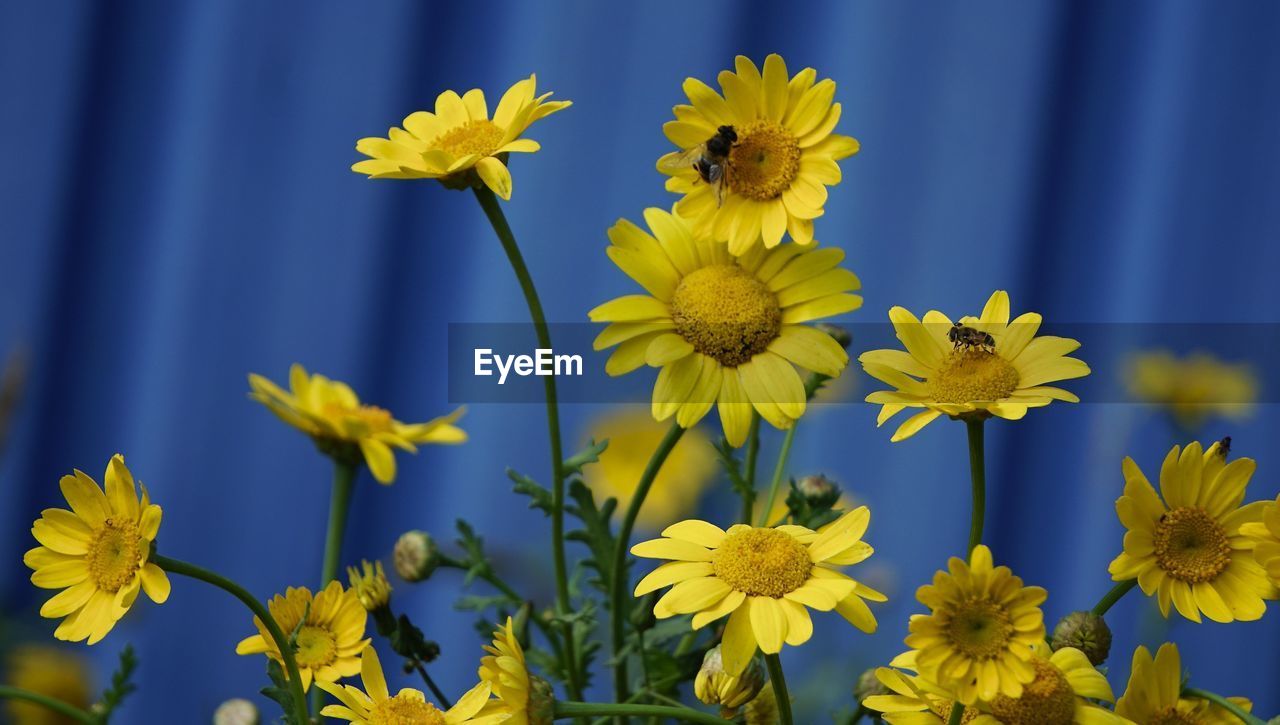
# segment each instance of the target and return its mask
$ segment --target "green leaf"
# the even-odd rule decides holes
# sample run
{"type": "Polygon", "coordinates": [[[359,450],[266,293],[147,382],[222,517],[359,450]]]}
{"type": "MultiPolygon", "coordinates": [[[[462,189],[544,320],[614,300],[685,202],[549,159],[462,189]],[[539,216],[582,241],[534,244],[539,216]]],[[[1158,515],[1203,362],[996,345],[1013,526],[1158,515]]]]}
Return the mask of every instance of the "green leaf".
{"type": "Polygon", "coordinates": [[[578,478],[569,481],[569,495],[572,502],[566,505],[565,510],[582,522],[583,528],[571,531],[566,535],[567,539],[584,543],[588,547],[590,554],[581,564],[597,574],[589,582],[601,592],[608,593],[608,582],[612,581],[613,557],[616,540],[610,525],[610,519],[617,506],[617,499],[610,497],[597,507],[592,491],[578,478]]]}
{"type": "Polygon", "coordinates": [[[282,667],[276,660],[268,658],[267,673],[272,684],[261,689],[259,693],[280,705],[287,718],[295,710],[293,695],[282,667]]]}
{"type": "Polygon", "coordinates": [[[101,723],[107,723],[110,717],[128,695],[135,691],[136,687],[132,682],[132,677],[138,667],[138,660],[132,645],[126,644],[119,654],[119,664],[112,674],[110,686],[104,691],[101,701],[95,709],[99,714],[101,723]]]}
{"type": "Polygon", "coordinates": [[[516,493],[527,495],[530,499],[529,507],[541,510],[548,516],[553,512],[553,497],[551,492],[531,478],[509,467],[506,471],[508,477],[514,482],[513,489],[516,493]]]}
{"type": "Polygon", "coordinates": [[[713,446],[717,452],[719,461],[730,481],[731,487],[739,497],[754,496],[754,490],[746,479],[740,462],[736,454],[736,449],[731,446],[726,439],[722,438],[713,446]]]}
{"type": "Polygon", "coordinates": [[[582,474],[582,470],[587,464],[599,462],[599,457],[607,448],[609,444],[608,438],[597,443],[593,438],[584,449],[566,459],[562,465],[563,475],[567,478],[571,476],[582,474]]]}

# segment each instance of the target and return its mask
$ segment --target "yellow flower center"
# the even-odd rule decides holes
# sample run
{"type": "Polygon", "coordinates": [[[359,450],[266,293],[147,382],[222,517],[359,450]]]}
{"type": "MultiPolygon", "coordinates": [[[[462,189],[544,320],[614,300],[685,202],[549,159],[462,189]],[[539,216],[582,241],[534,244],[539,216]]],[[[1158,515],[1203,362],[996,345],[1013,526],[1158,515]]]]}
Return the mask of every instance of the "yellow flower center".
{"type": "Polygon", "coordinates": [[[1013,365],[997,354],[979,349],[959,349],[951,352],[938,370],[928,381],[933,399],[941,403],[965,403],[981,401],[996,401],[1006,398],[1018,388],[1019,376],[1013,365]]]}
{"type": "Polygon", "coordinates": [[[335,403],[328,403],[324,409],[325,415],[330,418],[349,421],[366,428],[368,432],[387,432],[391,430],[393,420],[390,412],[382,407],[367,405],[362,405],[353,408],[335,403]]]}
{"type": "Polygon", "coordinates": [[[801,152],[797,139],[785,127],[770,121],[758,121],[737,131],[739,140],[730,152],[725,182],[733,192],[756,201],[769,201],[777,198],[791,186],[799,171],[801,152]]]}
{"type": "MultiPolygon", "coordinates": [[[[950,716],[955,703],[950,701],[934,700],[930,704],[931,711],[946,723],[950,723],[950,716]]],[[[967,707],[961,715],[961,723],[968,723],[975,719],[979,716],[980,712],[976,707],[967,707]]]]}
{"type": "Polygon", "coordinates": [[[1024,685],[1023,694],[1018,698],[1012,698],[1002,695],[997,696],[990,704],[991,712],[1005,725],[1071,725],[1075,720],[1075,694],[1064,674],[1047,660],[1035,660],[1036,677],[1031,683],[1024,685]]]}
{"type": "Polygon", "coordinates": [[[752,595],[778,598],[801,587],[808,579],[813,566],[806,548],[790,535],[773,529],[754,528],[728,535],[711,556],[715,576],[737,590],[752,595]]]}
{"type": "Polygon", "coordinates": [[[304,625],[298,633],[296,643],[296,660],[299,666],[314,669],[330,664],[336,659],[337,650],[335,638],[328,629],[312,625],[304,625]]]}
{"type": "Polygon", "coordinates": [[[1188,714],[1178,711],[1176,706],[1169,706],[1153,713],[1148,721],[1148,725],[1200,725],[1200,721],[1188,714]]]}
{"type": "Polygon", "coordinates": [[[1172,577],[1190,583],[1202,583],[1212,581],[1227,568],[1230,561],[1231,548],[1225,529],[1209,514],[1199,507],[1181,507],[1172,510],[1162,516],[1153,535],[1154,550],[1158,566],[1172,577]]]}
{"type": "Polygon", "coordinates": [[[365,720],[370,725],[445,725],[446,721],[444,714],[431,703],[403,693],[374,704],[365,720]]]}
{"type": "Polygon", "coordinates": [[[113,593],[132,581],[140,567],[143,542],[133,521],[108,518],[100,529],[95,531],[88,545],[86,556],[90,577],[101,591],[113,593]]]}
{"type": "Polygon", "coordinates": [[[967,598],[949,612],[945,625],[947,636],[952,647],[972,659],[989,660],[1002,656],[1008,649],[1014,630],[1009,614],[1005,608],[985,597],[975,598],[967,598]]]}
{"type": "Polygon", "coordinates": [[[472,154],[489,157],[499,146],[504,135],[504,130],[488,120],[472,120],[446,131],[431,142],[430,146],[447,152],[456,158],[472,154]]]}
{"type": "Polygon", "coordinates": [[[685,276],[676,289],[671,302],[672,314],[677,333],[702,353],[729,367],[735,367],[762,353],[779,334],[781,327],[781,310],[776,295],[751,273],[736,265],[724,264],[700,268],[685,276]]]}

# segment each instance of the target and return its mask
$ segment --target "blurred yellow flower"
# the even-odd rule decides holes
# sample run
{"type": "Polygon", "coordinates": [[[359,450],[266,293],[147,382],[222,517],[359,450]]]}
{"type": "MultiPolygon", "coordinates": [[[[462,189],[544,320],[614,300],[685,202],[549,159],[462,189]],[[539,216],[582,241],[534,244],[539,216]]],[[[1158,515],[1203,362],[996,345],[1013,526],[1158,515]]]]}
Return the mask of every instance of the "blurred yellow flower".
{"type": "Polygon", "coordinates": [[[332,455],[364,461],[377,481],[389,485],[396,477],[396,462],[391,447],[415,453],[417,444],[457,444],[467,441],[466,433],[452,424],[465,412],[462,407],[448,415],[423,423],[407,424],[393,418],[390,412],[380,407],[363,404],[349,386],[319,374],[310,374],[298,363],[290,368],[290,390],[286,391],[261,375],[250,374],[251,398],[265,405],[282,420],[312,437],[321,448],[332,455]]]}
{"type": "Polygon", "coordinates": [[[508,153],[534,153],[541,147],[535,140],[520,137],[535,122],[571,105],[571,101],[546,101],[551,93],[536,96],[536,74],[513,85],[502,97],[491,119],[482,89],[473,89],[460,96],[450,89],[437,96],[434,112],[417,111],[403,119],[403,128],[391,127],[386,138],[376,137],[362,138],[356,144],[357,151],[372,158],[355,163],[351,170],[375,178],[411,179],[439,179],[448,186],[470,186],[473,180],[472,171],[485,186],[504,199],[511,199],[512,179],[507,166],[508,153]]]}
{"type": "MultiPolygon", "coordinates": [[[[364,638],[367,621],[367,613],[353,589],[345,589],[335,580],[313,597],[311,591],[305,587],[288,588],[283,596],[277,595],[268,602],[268,610],[282,630],[287,633],[297,630],[295,657],[304,691],[308,689],[313,679],[318,683],[335,682],[342,677],[350,677],[361,671],[360,654],[372,640],[364,638]]],[[[264,654],[283,665],[280,650],[262,622],[255,616],[253,622],[259,633],[245,638],[235,647],[238,655],[264,654]]]]}
{"type": "MultiPolygon", "coordinates": [[[[92,700],[89,667],[84,658],[61,648],[38,645],[22,645],[14,648],[6,657],[5,684],[52,698],[85,710],[91,706],[92,700]]],[[[10,698],[5,705],[12,725],[72,725],[76,721],[37,704],[10,698]]]]}
{"type": "Polygon", "coordinates": [[[1184,431],[1195,432],[1211,414],[1238,420],[1249,414],[1258,397],[1258,381],[1251,365],[1228,363],[1206,352],[1194,352],[1182,358],[1166,351],[1154,351],[1132,355],[1128,363],[1125,380],[1130,395],[1139,402],[1162,406],[1184,431]]]}
{"type": "Polygon", "coordinates": [[[589,311],[591,321],[612,323],[594,340],[596,350],[617,346],[606,364],[606,373],[617,377],[647,365],[660,368],[653,394],[652,414],[659,421],[675,416],[677,424],[689,429],[717,404],[726,439],[735,447],[745,442],[754,409],[775,428],[789,428],[806,410],[805,384],[795,366],[834,377],[847,366],[848,354],[830,335],[802,323],[858,309],[863,299],[850,291],[861,288],[857,275],[838,266],[845,254],[839,249],[786,245],[767,250],[758,246],[736,259],[722,245],[694,234],[687,220],[652,207],[644,215],[653,235],[623,219],[610,229],[609,257],[650,294],[618,297],[589,311]]]}
{"type": "Polygon", "coordinates": [[[53,508],[44,510],[30,531],[41,545],[26,552],[22,561],[34,571],[30,580],[39,588],[63,590],[45,602],[39,613],[48,618],[65,617],[54,632],[58,640],[100,642],[132,605],[141,589],[157,604],[166,602],[171,588],[166,573],[148,559],[161,522],[161,508],[151,502],[144,486],[139,497],[136,484],[120,453],[111,458],[105,473],[106,492],[91,478],[79,470],[61,478],[60,487],[72,510],[53,508]]]}
{"type": "Polygon", "coordinates": [[[841,105],[833,102],[835,83],[828,78],[816,82],[817,72],[809,67],[790,78],[784,59],[773,53],[764,61],[763,72],[746,56],[737,56],[734,70],[718,74],[723,96],[698,79],[688,77],[682,86],[691,103],[674,107],[675,120],[664,124],[664,134],[680,149],[659,159],[658,170],[670,176],[665,188],[682,196],[675,209],[681,216],[694,220],[705,236],[728,241],[730,252],[739,256],[762,241],[769,249],[778,245],[787,232],[796,243],[807,244],[813,241],[813,220],[823,214],[828,187],[842,180],[837,161],[857,153],[860,144],[853,138],[832,133],[841,115],[841,105]],[[721,128],[728,128],[732,142],[726,158],[716,160],[722,179],[707,179],[695,166],[707,141],[721,134],[721,128]]]}
{"type": "Polygon", "coordinates": [[[1197,441],[1182,449],[1175,445],[1164,459],[1159,478],[1161,498],[1134,461],[1126,456],[1123,462],[1125,492],[1116,503],[1117,514],[1127,530],[1122,551],[1108,567],[1115,582],[1136,578],[1144,594],[1156,596],[1162,614],[1167,618],[1172,605],[1185,618],[1200,623],[1202,614],[1217,622],[1258,620],[1265,611],[1264,599],[1275,591],[1250,550],[1252,544],[1241,529],[1243,524],[1261,521],[1266,501],[1241,506],[1257,463],[1246,457],[1227,463],[1225,450],[1216,442],[1205,452],[1197,441]]]}
{"type": "MultiPolygon", "coordinates": [[[[593,421],[590,427],[592,436],[609,442],[598,463],[584,468],[584,480],[599,498],[617,497],[620,510],[626,510],[650,457],[666,433],[666,427],[654,421],[647,411],[628,407],[617,409],[593,421]]],[[[637,520],[639,526],[652,529],[691,514],[705,489],[715,478],[718,468],[715,452],[707,435],[696,426],[685,433],[682,444],[673,449],[654,481],[637,520]]]]}
{"type": "Polygon", "coordinates": [[[1245,536],[1254,543],[1253,555],[1255,559],[1264,569],[1273,585],[1280,588],[1280,495],[1276,500],[1265,504],[1261,521],[1248,523],[1241,526],[1240,533],[1245,536]]]}
{"type": "MultiPolygon", "coordinates": [[[[1181,696],[1184,677],[1177,645],[1168,642],[1160,647],[1154,659],[1146,647],[1140,646],[1135,650],[1126,692],[1117,700],[1116,715],[1138,723],[1174,723],[1190,725],[1239,725],[1239,719],[1223,708],[1204,699],[1181,696]]],[[[1229,697],[1228,700],[1246,711],[1251,711],[1252,705],[1247,698],[1229,697]]]]}
{"type": "Polygon", "coordinates": [[[381,561],[371,563],[362,559],[360,568],[348,566],[347,571],[351,588],[355,593],[366,611],[372,612],[388,605],[392,588],[387,579],[381,561]]]}
{"type": "Polygon", "coordinates": [[[411,688],[404,688],[392,697],[375,648],[371,645],[363,648],[358,669],[361,675],[363,689],[350,685],[341,685],[334,682],[317,681],[317,686],[339,700],[341,704],[327,705],[321,711],[320,715],[363,725],[399,725],[409,723],[422,723],[426,725],[493,725],[505,720],[500,716],[477,716],[489,698],[490,690],[488,683],[481,682],[463,695],[453,707],[443,711],[427,700],[422,692],[411,688]]]}
{"type": "Polygon", "coordinates": [[[1079,402],[1075,394],[1044,384],[1086,376],[1091,371],[1083,361],[1065,356],[1080,347],[1076,340],[1052,336],[1036,336],[1042,317],[1036,313],[1025,313],[1010,322],[1009,294],[997,290],[988,300],[979,318],[967,316],[954,323],[944,314],[932,309],[921,320],[902,307],[893,307],[888,315],[906,351],[885,349],[866,352],[858,358],[867,373],[896,389],[873,392],[864,400],[882,405],[877,426],[908,407],[925,409],[904,421],[891,438],[894,442],[909,438],[942,414],[957,418],[996,416],[1014,421],[1023,417],[1029,408],[1046,406],[1055,400],[1079,402]]]}

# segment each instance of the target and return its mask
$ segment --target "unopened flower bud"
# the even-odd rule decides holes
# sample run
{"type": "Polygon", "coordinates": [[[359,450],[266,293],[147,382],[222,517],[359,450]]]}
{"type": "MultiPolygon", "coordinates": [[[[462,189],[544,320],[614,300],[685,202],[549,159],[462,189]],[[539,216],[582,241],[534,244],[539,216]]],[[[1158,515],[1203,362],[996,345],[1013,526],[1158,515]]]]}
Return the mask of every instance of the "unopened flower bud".
{"type": "Polygon", "coordinates": [[[388,605],[391,591],[391,587],[386,577],[381,561],[377,561],[371,564],[366,560],[362,560],[360,569],[353,567],[347,567],[351,588],[355,590],[358,598],[365,610],[371,612],[384,608],[388,605]]]}
{"type": "Polygon", "coordinates": [[[722,712],[731,713],[752,700],[761,690],[765,681],[763,670],[758,661],[754,657],[743,672],[736,677],[729,674],[724,670],[721,652],[721,648],[718,644],[707,652],[695,680],[695,693],[699,700],[705,704],[721,706],[722,712]]]}
{"type": "Polygon", "coordinates": [[[857,703],[862,703],[867,697],[889,695],[893,693],[879,680],[876,674],[878,668],[873,667],[863,672],[860,676],[854,688],[854,698],[857,703]]]}
{"type": "Polygon", "coordinates": [[[528,725],[551,725],[554,721],[554,688],[546,680],[530,674],[530,686],[527,709],[528,725]]]}
{"type": "Polygon", "coordinates": [[[1054,628],[1051,640],[1051,646],[1055,651],[1068,646],[1082,651],[1093,665],[1101,665],[1108,657],[1112,641],[1112,633],[1102,617],[1087,611],[1076,611],[1062,618],[1054,628]]]}
{"type": "Polygon", "coordinates": [[[260,721],[260,715],[258,709],[251,701],[240,698],[224,701],[216,710],[213,716],[213,725],[258,725],[260,721]]]}
{"type": "Polygon", "coordinates": [[[393,555],[394,568],[401,578],[409,582],[420,582],[431,576],[440,563],[440,553],[429,533],[417,530],[413,530],[402,534],[394,546],[393,555]]]}
{"type": "Polygon", "coordinates": [[[822,475],[818,474],[801,477],[796,483],[797,490],[802,494],[811,508],[818,509],[827,509],[834,505],[839,499],[841,492],[837,484],[822,475]]]}
{"type": "Polygon", "coordinates": [[[820,323],[814,326],[820,331],[831,337],[843,348],[847,349],[851,343],[852,339],[852,335],[845,328],[829,323],[820,323]]]}

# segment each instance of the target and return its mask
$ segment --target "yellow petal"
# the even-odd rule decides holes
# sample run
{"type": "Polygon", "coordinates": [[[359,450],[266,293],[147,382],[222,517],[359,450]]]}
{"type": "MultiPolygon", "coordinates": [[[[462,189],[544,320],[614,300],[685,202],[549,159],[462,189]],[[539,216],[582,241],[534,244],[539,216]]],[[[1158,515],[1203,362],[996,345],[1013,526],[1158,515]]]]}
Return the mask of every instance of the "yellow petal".
{"type": "Polygon", "coordinates": [[[506,165],[494,157],[485,157],[477,161],[475,167],[478,174],[487,187],[503,200],[510,200],[512,193],[512,178],[506,165]]]}

